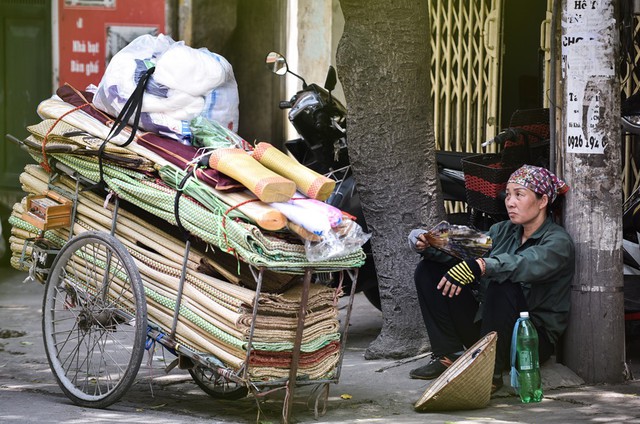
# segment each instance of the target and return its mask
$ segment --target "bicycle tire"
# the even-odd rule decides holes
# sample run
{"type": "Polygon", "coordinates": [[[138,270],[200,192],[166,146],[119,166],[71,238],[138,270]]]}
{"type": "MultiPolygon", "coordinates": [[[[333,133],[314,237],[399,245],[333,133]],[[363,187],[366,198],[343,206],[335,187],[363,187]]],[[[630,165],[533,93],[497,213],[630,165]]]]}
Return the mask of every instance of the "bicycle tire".
{"type": "Polygon", "coordinates": [[[108,233],[91,231],[72,238],[59,252],[54,262],[45,287],[42,324],[45,349],[49,364],[58,384],[67,397],[80,407],[105,408],[119,400],[134,382],[143,357],[147,326],[146,302],[141,278],[133,259],[120,241],[108,233]]]}
{"type": "Polygon", "coordinates": [[[248,388],[235,382],[230,381],[219,375],[214,370],[201,366],[197,366],[188,370],[196,384],[206,393],[213,398],[217,399],[232,400],[237,400],[246,397],[248,393],[248,388]]]}

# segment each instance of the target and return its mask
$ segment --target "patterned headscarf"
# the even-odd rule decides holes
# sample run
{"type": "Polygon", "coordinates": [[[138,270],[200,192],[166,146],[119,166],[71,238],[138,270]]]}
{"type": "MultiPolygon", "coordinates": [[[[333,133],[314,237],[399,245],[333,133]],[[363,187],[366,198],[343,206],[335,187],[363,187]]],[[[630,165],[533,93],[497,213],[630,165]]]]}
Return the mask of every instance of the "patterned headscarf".
{"type": "Polygon", "coordinates": [[[519,184],[539,194],[546,194],[552,204],[558,195],[564,194],[569,190],[569,186],[545,168],[528,165],[524,165],[511,174],[508,183],[514,183],[519,184]]]}

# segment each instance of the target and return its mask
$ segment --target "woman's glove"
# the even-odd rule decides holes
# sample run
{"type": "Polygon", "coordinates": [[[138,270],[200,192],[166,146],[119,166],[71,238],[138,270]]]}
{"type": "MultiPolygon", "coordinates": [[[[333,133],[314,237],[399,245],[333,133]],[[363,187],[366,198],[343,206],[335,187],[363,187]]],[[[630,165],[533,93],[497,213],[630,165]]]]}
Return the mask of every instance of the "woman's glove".
{"type": "Polygon", "coordinates": [[[421,253],[430,246],[427,240],[425,235],[428,231],[421,229],[413,229],[410,233],[408,237],[409,247],[417,253],[421,253]]]}
{"type": "Polygon", "coordinates": [[[468,259],[462,262],[461,262],[450,268],[445,275],[445,278],[451,283],[457,286],[463,286],[471,283],[482,276],[482,270],[476,259],[468,259]]]}

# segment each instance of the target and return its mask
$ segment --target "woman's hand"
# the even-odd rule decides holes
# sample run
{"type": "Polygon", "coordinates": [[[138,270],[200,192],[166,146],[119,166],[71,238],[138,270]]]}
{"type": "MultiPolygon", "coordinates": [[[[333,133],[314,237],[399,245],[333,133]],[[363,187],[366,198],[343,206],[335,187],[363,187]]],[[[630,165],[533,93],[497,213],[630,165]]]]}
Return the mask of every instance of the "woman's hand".
{"type": "Polygon", "coordinates": [[[450,268],[437,285],[437,289],[442,291],[443,296],[447,296],[452,297],[458,295],[462,290],[462,286],[472,283],[483,275],[485,267],[483,259],[479,258],[480,259],[468,259],[457,264],[450,268]]]}
{"type": "Polygon", "coordinates": [[[430,245],[427,239],[426,234],[427,233],[423,233],[417,236],[417,240],[415,246],[418,251],[422,251],[430,247],[430,245]]]}
{"type": "Polygon", "coordinates": [[[442,290],[442,295],[451,297],[459,295],[462,290],[462,287],[456,284],[454,284],[447,280],[446,274],[440,281],[437,287],[438,290],[442,290]]]}

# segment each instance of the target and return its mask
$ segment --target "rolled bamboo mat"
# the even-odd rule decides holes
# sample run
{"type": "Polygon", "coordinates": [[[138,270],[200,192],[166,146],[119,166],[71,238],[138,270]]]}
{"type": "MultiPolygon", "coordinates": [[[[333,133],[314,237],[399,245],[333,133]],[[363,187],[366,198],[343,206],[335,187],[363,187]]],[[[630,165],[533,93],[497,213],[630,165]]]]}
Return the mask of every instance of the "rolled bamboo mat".
{"type": "Polygon", "coordinates": [[[215,189],[211,189],[214,194],[230,207],[236,207],[242,212],[251,218],[262,228],[269,230],[279,230],[283,228],[287,225],[287,219],[281,212],[265,203],[261,201],[249,191],[235,192],[223,192],[215,189]]]}
{"type": "Polygon", "coordinates": [[[325,200],[329,198],[335,187],[336,181],[318,173],[301,164],[295,159],[288,156],[284,153],[270,144],[271,143],[261,142],[257,144],[251,156],[267,168],[293,181],[301,192],[313,199],[325,200]]]}
{"type": "MultiPolygon", "coordinates": [[[[283,293],[262,293],[259,302],[258,314],[253,322],[252,310],[256,292],[201,273],[197,270],[206,257],[198,253],[190,257],[177,327],[176,337],[179,342],[197,351],[211,353],[235,370],[239,370],[246,358],[247,343],[251,325],[255,324],[252,347],[261,351],[262,361],[270,366],[250,366],[251,379],[287,377],[286,367],[272,366],[281,360],[280,356],[269,359],[267,352],[291,352],[295,338],[301,290],[299,282],[283,293]]],[[[143,278],[150,320],[165,329],[171,328],[184,252],[179,240],[164,235],[162,231],[121,207],[118,215],[117,236],[131,254],[143,278]]],[[[318,352],[340,338],[334,289],[312,284],[309,295],[309,309],[303,332],[302,351],[306,353],[318,352]]],[[[78,202],[75,230],[76,235],[90,230],[109,231],[112,211],[104,207],[105,199],[91,192],[82,193],[78,202]]],[[[34,193],[47,189],[48,175],[35,165],[20,178],[27,191],[34,193]]],[[[318,354],[304,357],[317,359],[313,365],[300,372],[314,377],[327,375],[336,362],[331,355],[318,354]]],[[[28,229],[13,227],[12,251],[21,248],[27,236],[34,236],[28,229]]],[[[63,229],[54,231],[59,238],[66,239],[69,231],[63,229]]],[[[14,215],[19,217],[24,206],[18,203],[14,208],[14,215]]],[[[61,179],[63,188],[73,186],[72,181],[61,179]]]]}
{"type": "MultiPolygon", "coordinates": [[[[267,352],[259,350],[252,350],[249,361],[251,365],[258,366],[269,366],[283,368],[288,368],[291,363],[292,356],[291,352],[267,352]]],[[[301,352],[299,359],[299,365],[304,366],[310,366],[332,354],[339,351],[340,347],[340,342],[334,341],[319,349],[313,352],[301,352]]]]}
{"type": "MultiPolygon", "coordinates": [[[[120,208],[118,214],[118,225],[122,224],[131,229],[123,235],[132,234],[137,243],[143,238],[147,246],[151,246],[161,254],[170,258],[181,265],[184,254],[184,241],[159,230],[157,225],[151,223],[124,208],[120,208]]],[[[191,249],[189,256],[189,268],[204,271],[211,269],[228,281],[237,284],[241,284],[253,290],[257,287],[252,273],[247,265],[228,253],[209,249],[208,253],[202,253],[195,249],[191,249]],[[240,272],[236,272],[239,266],[240,272]]],[[[42,192],[48,181],[49,175],[39,165],[28,165],[21,177],[21,181],[29,181],[25,191],[42,192]],[[36,178],[40,184],[30,178],[36,178]]],[[[262,291],[269,292],[282,291],[299,279],[297,276],[279,273],[267,270],[264,274],[262,291]]],[[[92,192],[84,191],[78,203],[93,209],[95,213],[104,214],[110,221],[112,217],[113,205],[105,202],[105,198],[92,192]]],[[[75,183],[70,177],[62,176],[56,186],[63,188],[71,189],[75,188],[75,183]]]]}
{"type": "MultiPolygon", "coordinates": [[[[61,100],[52,99],[48,99],[41,102],[37,108],[38,115],[45,119],[60,119],[70,125],[86,132],[103,140],[107,138],[111,129],[96,119],[81,110],[74,110],[75,107],[61,100]]],[[[167,160],[134,142],[127,146],[128,149],[160,166],[169,165],[167,160]]],[[[110,140],[110,143],[118,146],[126,142],[131,132],[128,125],[121,133],[110,140]]]]}
{"type": "MultiPolygon", "coordinates": [[[[295,340],[296,328],[294,327],[285,328],[269,327],[263,327],[258,329],[254,333],[254,341],[262,343],[280,343],[285,340],[295,340]]],[[[337,333],[339,330],[339,322],[336,320],[327,320],[311,325],[305,325],[302,338],[302,343],[312,343],[317,339],[329,334],[337,333]]],[[[248,337],[248,328],[244,331],[248,337]]]]}
{"type": "MultiPolygon", "coordinates": [[[[77,146],[88,147],[94,149],[99,149],[105,140],[94,136],[92,136],[63,121],[59,121],[54,119],[46,119],[34,125],[27,126],[27,130],[37,139],[42,140],[47,137],[48,142],[54,143],[57,141],[73,144],[77,146]]],[[[130,150],[108,142],[103,151],[125,155],[138,156],[130,150]]]]}
{"type": "MultiPolygon", "coordinates": [[[[211,210],[218,210],[229,218],[233,218],[233,212],[237,210],[243,214],[246,218],[265,230],[275,231],[283,229],[287,224],[287,219],[281,212],[268,204],[263,202],[248,190],[232,192],[218,190],[195,178],[190,178],[182,188],[183,192],[195,198],[203,204],[212,205],[211,210]]],[[[187,173],[179,170],[174,167],[166,166],[161,168],[158,172],[163,181],[173,188],[177,188],[187,173]]]]}
{"type": "Polygon", "coordinates": [[[265,203],[278,202],[286,202],[295,194],[296,186],[294,182],[270,170],[251,157],[248,153],[241,149],[233,148],[221,148],[213,151],[209,160],[209,166],[231,177],[240,182],[265,203]]]}
{"type": "MultiPolygon", "coordinates": [[[[105,140],[94,136],[93,136],[65,122],[52,119],[46,119],[35,125],[28,126],[27,129],[32,135],[29,139],[37,143],[41,146],[46,136],[47,141],[46,147],[57,144],[72,147],[75,154],[89,154],[96,156],[98,151],[105,140]]],[[[115,162],[131,168],[143,171],[153,171],[155,163],[145,157],[141,156],[129,149],[121,147],[112,143],[106,143],[103,155],[105,160],[115,162]]]]}
{"type": "MultiPolygon", "coordinates": [[[[198,347],[199,351],[209,352],[228,364],[238,367],[244,359],[244,352],[238,348],[234,349],[230,346],[225,346],[222,341],[215,342],[209,333],[181,316],[177,323],[176,336],[179,342],[198,347]],[[235,351],[235,355],[230,351],[235,351]]],[[[161,301],[157,300],[163,296],[155,296],[149,294],[155,290],[163,291],[162,287],[156,286],[149,287],[151,281],[143,278],[147,303],[147,311],[151,321],[170,330],[173,320],[173,310],[161,301]]],[[[73,256],[67,267],[68,272],[67,279],[71,276],[80,277],[79,285],[87,285],[98,277],[100,282],[105,272],[98,267],[91,269],[90,273],[84,273],[82,267],[86,262],[73,256]],[[74,267],[73,264],[80,265],[74,267]]],[[[118,307],[127,306],[123,288],[127,286],[122,280],[116,277],[111,278],[109,288],[109,294],[113,298],[119,298],[118,307]]],[[[106,259],[97,255],[95,259],[102,260],[106,259]]],[[[164,294],[169,296],[172,294],[164,292],[164,294]]]]}
{"type": "MultiPolygon", "coordinates": [[[[323,378],[329,378],[333,376],[340,357],[339,352],[335,352],[320,361],[307,366],[298,366],[298,376],[306,375],[309,379],[313,380],[323,378]]],[[[289,374],[288,368],[284,367],[263,366],[261,367],[250,367],[250,374],[253,379],[274,379],[287,378],[289,374]]]]}
{"type": "MultiPolygon", "coordinates": [[[[266,313],[260,313],[255,320],[255,328],[296,328],[298,320],[297,316],[291,315],[270,315],[266,313]]],[[[311,326],[320,322],[337,319],[338,314],[338,310],[330,304],[325,308],[314,311],[307,311],[305,318],[305,326],[311,326]]],[[[252,318],[249,310],[245,310],[240,319],[239,324],[247,328],[251,325],[252,318]]]]}
{"type": "MultiPolygon", "coordinates": [[[[300,298],[300,290],[299,285],[282,294],[263,294],[260,300],[261,305],[260,309],[268,313],[267,315],[259,315],[256,321],[256,326],[266,328],[279,326],[280,328],[295,327],[298,304],[296,300],[300,298]]],[[[204,291],[213,296],[217,293],[214,285],[225,290],[217,296],[228,302],[222,302],[226,307],[241,311],[242,315],[235,315],[237,322],[247,329],[251,321],[250,315],[252,311],[248,308],[253,306],[254,292],[250,290],[231,285],[204,275],[198,275],[207,282],[200,282],[200,287],[205,286],[204,291]]],[[[334,319],[337,313],[332,301],[326,302],[333,299],[333,290],[317,285],[312,285],[310,289],[310,310],[305,325],[310,326],[321,320],[334,319]],[[316,308],[320,304],[325,308],[316,308]],[[313,309],[319,309],[317,314],[313,309]]],[[[165,278],[164,283],[177,287],[179,269],[173,267],[172,278],[152,269],[138,258],[136,262],[142,273],[158,279],[165,278]]],[[[108,229],[80,213],[78,217],[78,224],[76,228],[76,235],[89,230],[107,231],[108,229]]],[[[149,259],[149,255],[153,256],[150,263],[155,259],[164,260],[161,256],[142,250],[136,245],[125,239],[120,240],[139,258],[149,259]]],[[[14,227],[14,233],[20,232],[24,238],[34,234],[14,227]]],[[[188,276],[196,273],[188,272],[188,276]]],[[[19,215],[21,209],[16,209],[19,215]]],[[[170,266],[175,264],[165,263],[170,266]]],[[[66,237],[66,233],[60,235],[66,237]]]]}

